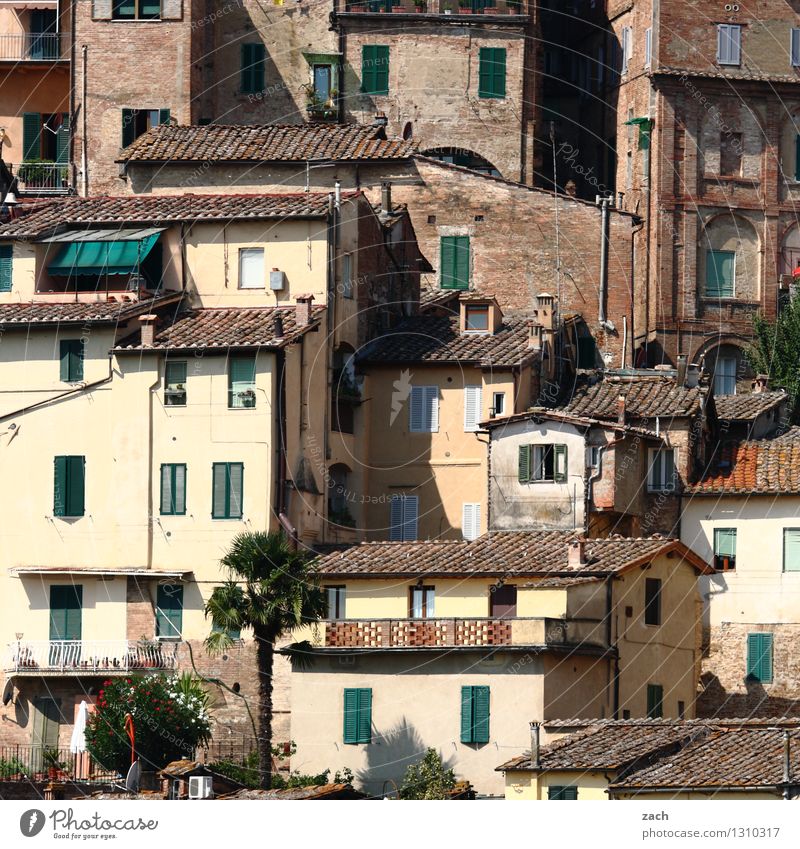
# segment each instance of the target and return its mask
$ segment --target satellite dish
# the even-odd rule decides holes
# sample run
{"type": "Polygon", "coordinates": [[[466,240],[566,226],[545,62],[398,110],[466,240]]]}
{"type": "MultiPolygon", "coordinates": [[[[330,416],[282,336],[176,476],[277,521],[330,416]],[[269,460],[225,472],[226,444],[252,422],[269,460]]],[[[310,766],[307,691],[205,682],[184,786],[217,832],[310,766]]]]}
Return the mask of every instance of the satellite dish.
{"type": "Polygon", "coordinates": [[[2,703],[5,707],[12,702],[13,698],[14,688],[13,679],[9,679],[6,683],[3,692],[2,699],[2,703]]]}
{"type": "Polygon", "coordinates": [[[128,771],[125,783],[126,790],[132,793],[138,793],[141,779],[141,769],[139,760],[137,759],[131,766],[128,771]]]}

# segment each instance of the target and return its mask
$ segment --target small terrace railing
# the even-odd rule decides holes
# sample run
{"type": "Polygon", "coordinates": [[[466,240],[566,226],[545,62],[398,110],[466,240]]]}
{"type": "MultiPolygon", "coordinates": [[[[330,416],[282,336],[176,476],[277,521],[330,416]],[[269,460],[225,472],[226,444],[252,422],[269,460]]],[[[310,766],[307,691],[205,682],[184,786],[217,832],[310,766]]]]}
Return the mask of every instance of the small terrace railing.
{"type": "Polygon", "coordinates": [[[172,670],[176,666],[177,644],[152,641],[83,641],[66,640],[56,641],[15,642],[8,645],[6,661],[4,667],[7,673],[34,675],[42,674],[79,675],[111,674],[150,670],[172,670]]]}
{"type": "Polygon", "coordinates": [[[366,13],[385,14],[389,13],[445,15],[520,15],[527,14],[522,3],[514,0],[499,0],[492,2],[485,0],[428,0],[371,0],[371,2],[357,2],[357,0],[342,0],[338,11],[348,13],[366,13]]]}
{"type": "Polygon", "coordinates": [[[70,42],[68,33],[24,33],[0,34],[0,61],[6,62],[10,61],[19,62],[66,61],[68,57],[67,52],[70,42]]]}
{"type": "Polygon", "coordinates": [[[49,194],[65,194],[69,192],[69,165],[64,163],[41,161],[31,161],[13,165],[7,162],[7,167],[16,178],[18,187],[21,193],[49,194]]]}
{"type": "Polygon", "coordinates": [[[87,752],[74,753],[67,747],[52,748],[40,745],[15,745],[13,746],[0,746],[0,782],[26,782],[47,780],[106,781],[114,779],[116,775],[105,770],[91,758],[87,752]]]}

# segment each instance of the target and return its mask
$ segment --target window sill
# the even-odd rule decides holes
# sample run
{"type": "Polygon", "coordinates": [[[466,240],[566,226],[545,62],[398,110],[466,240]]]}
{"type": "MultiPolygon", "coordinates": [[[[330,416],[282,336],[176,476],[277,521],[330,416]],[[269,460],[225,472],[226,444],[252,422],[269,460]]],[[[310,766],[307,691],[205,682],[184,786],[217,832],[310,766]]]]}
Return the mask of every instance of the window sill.
{"type": "Polygon", "coordinates": [[[236,521],[238,522],[243,520],[243,516],[233,517],[226,517],[212,516],[212,521],[236,521]]]}

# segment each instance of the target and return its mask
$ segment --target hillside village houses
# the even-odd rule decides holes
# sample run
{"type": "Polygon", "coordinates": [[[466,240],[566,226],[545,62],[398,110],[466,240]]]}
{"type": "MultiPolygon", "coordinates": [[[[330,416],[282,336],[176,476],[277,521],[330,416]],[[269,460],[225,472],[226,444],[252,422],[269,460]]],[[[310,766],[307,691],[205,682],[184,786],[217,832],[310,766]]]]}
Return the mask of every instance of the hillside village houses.
{"type": "Polygon", "coordinates": [[[797,13],[769,0],[755,29],[744,6],[711,23],[692,4],[574,0],[566,11],[544,0],[256,3],[124,2],[2,1],[0,11],[0,458],[4,481],[0,582],[0,746],[24,747],[34,764],[69,741],[79,704],[111,676],[193,670],[208,680],[216,742],[255,740],[248,712],[259,691],[252,636],[245,630],[222,656],[206,653],[204,603],[222,579],[219,559],[239,531],[275,530],[311,556],[328,600],[327,616],[300,632],[314,647],[305,667],[276,659],[273,741],[297,743],[290,767],[308,773],[351,768],[357,787],[377,797],[431,746],[480,795],[515,799],[793,797],[796,793],[796,726],[798,668],[792,657],[798,446],[789,397],[746,364],[755,311],[773,320],[791,296],[788,277],[800,254],[793,217],[797,13]],[[714,110],[698,103],[699,84],[714,97],[714,110]],[[733,781],[742,763],[754,780],[733,781]],[[141,63],[143,45],[159,62],[141,63]]]}

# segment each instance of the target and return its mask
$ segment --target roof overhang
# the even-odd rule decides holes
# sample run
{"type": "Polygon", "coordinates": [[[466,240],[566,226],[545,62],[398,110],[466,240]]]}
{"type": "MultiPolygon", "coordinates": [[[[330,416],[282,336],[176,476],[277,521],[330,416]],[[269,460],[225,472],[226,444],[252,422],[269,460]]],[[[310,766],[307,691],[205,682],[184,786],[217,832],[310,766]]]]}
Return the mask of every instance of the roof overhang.
{"type": "Polygon", "coordinates": [[[103,228],[94,230],[83,228],[79,229],[75,228],[66,230],[57,235],[36,239],[40,243],[59,243],[140,241],[164,232],[167,228],[163,227],[120,227],[118,228],[103,228]]]}
{"type": "Polygon", "coordinates": [[[182,579],[186,576],[191,574],[193,570],[156,570],[141,568],[115,569],[97,569],[81,567],[58,567],[54,568],[40,567],[13,567],[8,569],[8,574],[13,577],[22,578],[32,576],[53,577],[63,575],[86,577],[140,577],[150,579],[182,579]]]}

